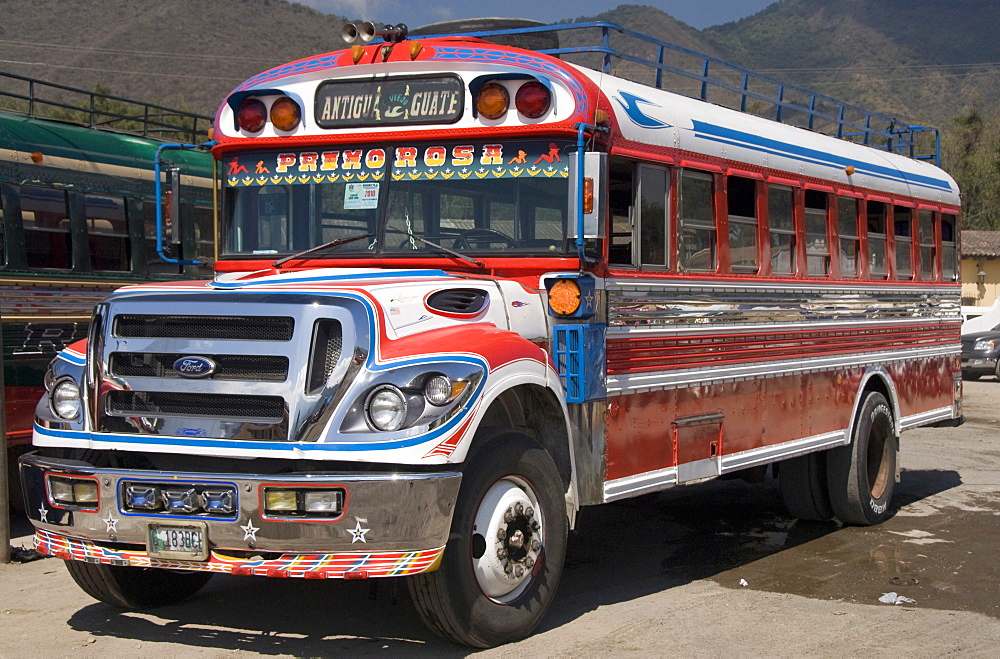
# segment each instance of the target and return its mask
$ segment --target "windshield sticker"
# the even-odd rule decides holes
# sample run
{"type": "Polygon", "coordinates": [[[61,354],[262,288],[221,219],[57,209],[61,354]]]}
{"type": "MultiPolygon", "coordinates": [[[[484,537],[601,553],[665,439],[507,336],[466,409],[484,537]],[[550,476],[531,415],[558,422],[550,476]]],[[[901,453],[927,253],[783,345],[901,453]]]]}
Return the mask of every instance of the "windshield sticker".
{"type": "Polygon", "coordinates": [[[320,151],[236,154],[225,161],[227,185],[238,187],[290,184],[358,183],[383,181],[388,169],[393,180],[499,179],[525,177],[551,178],[555,177],[568,178],[572,145],[550,142],[506,143],[415,146],[398,146],[394,148],[344,149],[320,151]]]}
{"type": "Polygon", "coordinates": [[[345,185],[344,209],[373,209],[378,207],[379,190],[380,184],[376,182],[374,183],[349,183],[345,185]]]}

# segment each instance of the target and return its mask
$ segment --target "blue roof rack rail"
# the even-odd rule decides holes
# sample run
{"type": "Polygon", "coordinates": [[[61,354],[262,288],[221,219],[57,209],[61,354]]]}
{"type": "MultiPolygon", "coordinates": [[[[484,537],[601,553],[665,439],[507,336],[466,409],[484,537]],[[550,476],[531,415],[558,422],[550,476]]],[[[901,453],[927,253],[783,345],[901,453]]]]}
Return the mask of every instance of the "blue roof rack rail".
{"type": "Polygon", "coordinates": [[[467,36],[487,39],[515,34],[554,33],[559,34],[559,47],[539,47],[538,52],[564,57],[569,61],[637,82],[813,131],[920,160],[929,160],[939,166],[941,146],[938,128],[909,124],[888,115],[863,108],[738,66],[717,58],[607,22],[592,21],[518,28],[441,33],[432,36],[467,36]]]}

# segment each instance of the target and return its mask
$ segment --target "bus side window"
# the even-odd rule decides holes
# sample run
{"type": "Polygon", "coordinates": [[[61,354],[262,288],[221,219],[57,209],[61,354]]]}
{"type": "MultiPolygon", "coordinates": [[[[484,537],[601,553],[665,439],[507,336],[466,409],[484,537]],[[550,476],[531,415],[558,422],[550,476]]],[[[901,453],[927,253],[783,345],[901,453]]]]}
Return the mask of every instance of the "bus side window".
{"type": "Polygon", "coordinates": [[[885,202],[867,201],[867,237],[869,272],[874,278],[885,278],[887,274],[887,253],[886,230],[887,209],[885,202]]]}
{"type": "Polygon", "coordinates": [[[807,271],[810,276],[826,276],[830,274],[831,265],[828,224],[828,194],[824,192],[815,190],[805,190],[805,207],[804,211],[806,247],[807,271]]]}
{"type": "Polygon", "coordinates": [[[609,245],[609,263],[613,265],[633,265],[633,205],[635,193],[634,172],[635,167],[633,162],[612,158],[609,164],[609,210],[611,227],[609,245]]]}
{"type": "Polygon", "coordinates": [[[29,268],[45,268],[68,269],[72,268],[72,254],[70,226],[66,195],[64,191],[24,186],[20,189],[21,211],[27,264],[29,268]]]}
{"type": "Polygon", "coordinates": [[[122,272],[131,270],[131,254],[124,202],[124,198],[90,194],[85,195],[85,207],[88,242],[90,250],[91,268],[96,271],[109,271],[122,272]]]}
{"type": "Polygon", "coordinates": [[[753,179],[735,176],[727,176],[728,227],[731,267],[734,272],[755,273],[759,270],[758,228],[757,207],[757,182],[753,179]]]}
{"type": "Polygon", "coordinates": [[[665,168],[646,165],[641,165],[639,169],[639,229],[640,265],[666,268],[668,251],[667,218],[669,183],[669,173],[665,168]]]}
{"type": "MultiPolygon", "coordinates": [[[[215,258],[214,239],[214,216],[212,207],[193,206],[193,224],[195,247],[195,258],[213,262],[215,258]]],[[[210,266],[206,272],[211,272],[210,266]]]]}
{"type": "Polygon", "coordinates": [[[678,234],[679,270],[713,272],[718,268],[717,235],[714,205],[714,180],[711,174],[688,170],[684,170],[681,174],[679,201],[678,234]]]}
{"type": "Polygon", "coordinates": [[[918,210],[918,218],[920,265],[920,278],[925,281],[934,281],[937,277],[937,253],[934,232],[934,216],[932,212],[927,210],[918,210]]]}
{"type": "Polygon", "coordinates": [[[896,265],[896,279],[912,279],[913,275],[912,260],[912,216],[910,208],[899,205],[894,205],[894,230],[896,265]]]}
{"type": "Polygon", "coordinates": [[[841,277],[850,278],[859,278],[859,265],[860,242],[858,233],[858,200],[851,197],[839,196],[838,201],[838,228],[841,277]]]}
{"type": "Polygon", "coordinates": [[[942,275],[945,281],[956,281],[958,277],[958,259],[956,226],[957,228],[957,216],[947,213],[942,215],[941,224],[942,275]]]}
{"type": "Polygon", "coordinates": [[[794,206],[794,192],[792,188],[779,185],[770,185],[768,189],[768,215],[770,239],[771,269],[772,274],[785,275],[794,275],[796,271],[796,237],[793,212],[794,206]]]}
{"type": "Polygon", "coordinates": [[[3,267],[7,265],[8,261],[6,250],[5,229],[5,220],[2,195],[0,198],[0,267],[3,267]]]}

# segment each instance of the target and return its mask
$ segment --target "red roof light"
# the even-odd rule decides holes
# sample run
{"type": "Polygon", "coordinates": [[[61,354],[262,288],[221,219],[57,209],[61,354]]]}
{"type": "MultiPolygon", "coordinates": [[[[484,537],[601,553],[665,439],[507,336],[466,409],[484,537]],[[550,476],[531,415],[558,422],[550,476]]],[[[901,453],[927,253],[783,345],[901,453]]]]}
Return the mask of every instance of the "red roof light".
{"type": "Polygon", "coordinates": [[[241,102],[237,110],[237,122],[240,128],[246,132],[255,133],[260,131],[264,128],[268,114],[265,105],[261,100],[247,97],[241,102]]]}
{"type": "Polygon", "coordinates": [[[537,81],[530,81],[523,84],[518,90],[515,97],[515,105],[519,113],[530,119],[536,119],[544,115],[549,109],[551,105],[551,94],[549,88],[537,81]]]}

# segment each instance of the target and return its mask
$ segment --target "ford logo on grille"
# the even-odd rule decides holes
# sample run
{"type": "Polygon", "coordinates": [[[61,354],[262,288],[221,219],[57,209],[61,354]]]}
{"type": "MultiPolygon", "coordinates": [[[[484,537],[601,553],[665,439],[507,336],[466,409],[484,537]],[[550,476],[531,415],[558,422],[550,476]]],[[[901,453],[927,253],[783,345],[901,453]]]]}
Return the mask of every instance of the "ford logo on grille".
{"type": "Polygon", "coordinates": [[[187,356],[177,359],[173,364],[173,368],[180,376],[188,378],[201,378],[209,376],[217,371],[217,364],[212,360],[208,358],[199,356],[187,356]]]}

